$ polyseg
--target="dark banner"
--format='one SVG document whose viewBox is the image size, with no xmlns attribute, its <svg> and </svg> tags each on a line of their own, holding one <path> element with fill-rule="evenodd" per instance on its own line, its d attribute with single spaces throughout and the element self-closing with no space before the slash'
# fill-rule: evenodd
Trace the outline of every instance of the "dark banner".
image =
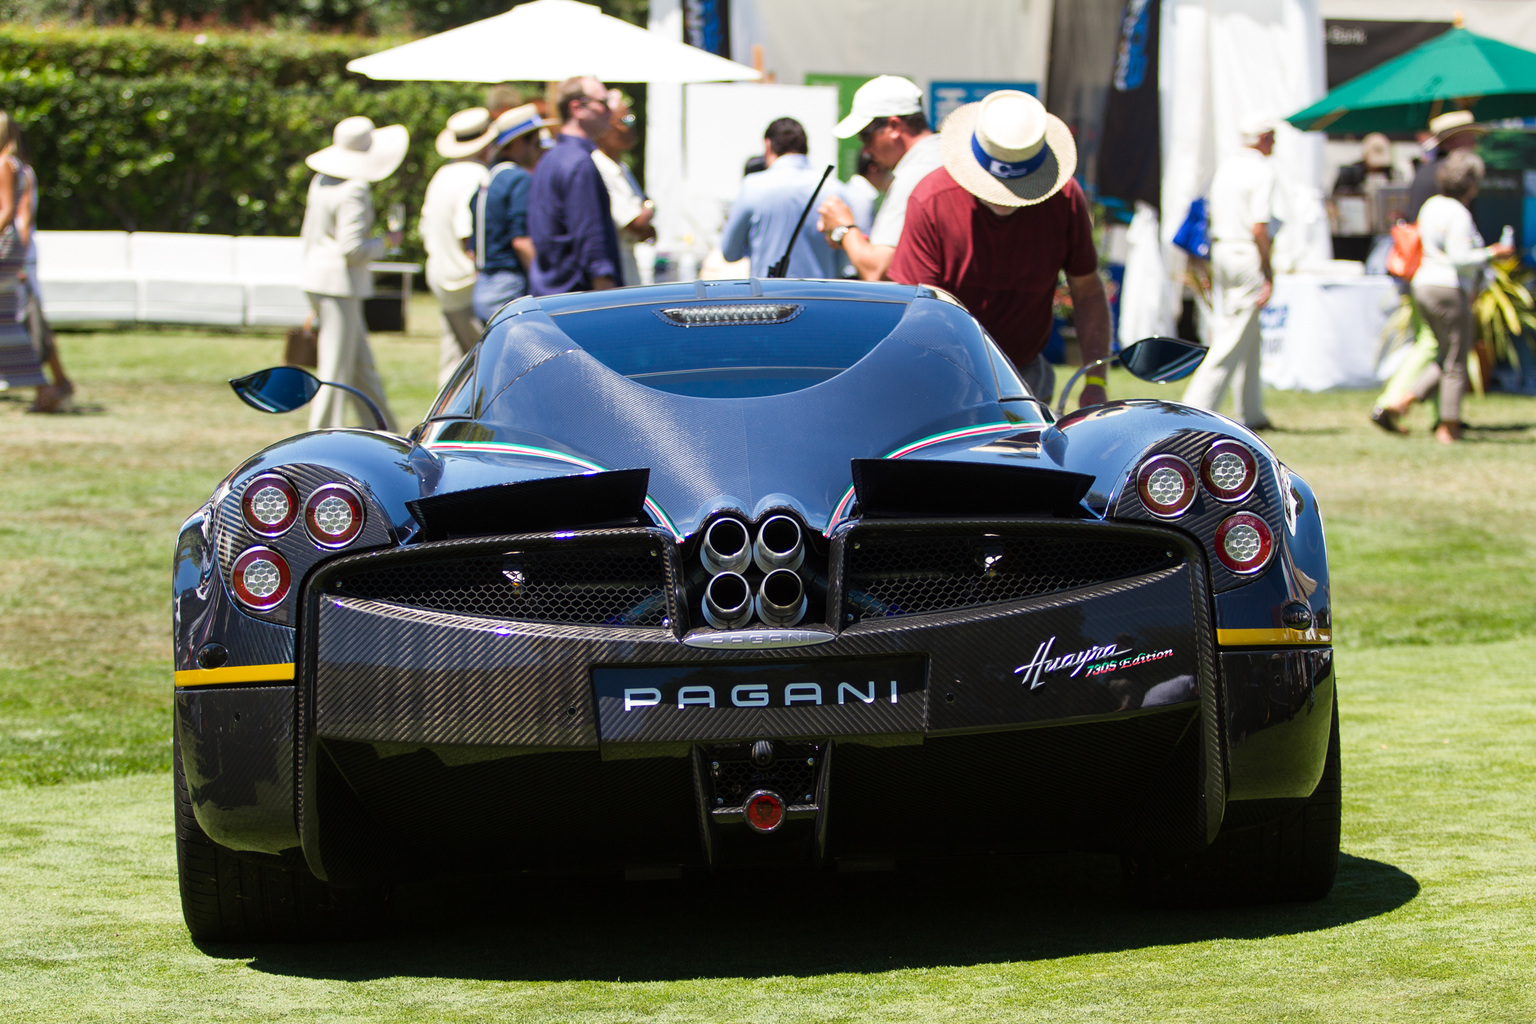
<svg viewBox="0 0 1536 1024">
<path fill-rule="evenodd" d="M 729 17 L 729 0 L 683 0 L 685 42 L 721 56 L 730 58 Z"/>
<path fill-rule="evenodd" d="M 1447 22 L 1352 20 L 1326 19 L 1325 24 L 1325 55 L 1327 88 L 1331 90 L 1369 70 L 1445 32 L 1451 25 Z"/>
<path fill-rule="evenodd" d="M 1101 196 L 1117 198 L 1129 204 L 1139 200 L 1158 207 L 1160 200 L 1160 124 L 1158 82 L 1158 61 L 1160 0 L 1127 0 L 1122 18 L 1110 89 L 1106 100 L 1098 160 L 1098 191 Z"/>
</svg>

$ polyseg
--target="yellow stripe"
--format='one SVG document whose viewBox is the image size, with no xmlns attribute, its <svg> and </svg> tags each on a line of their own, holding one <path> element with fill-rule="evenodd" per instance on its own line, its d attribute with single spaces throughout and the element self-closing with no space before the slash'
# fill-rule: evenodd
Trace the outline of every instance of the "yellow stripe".
<svg viewBox="0 0 1536 1024">
<path fill-rule="evenodd" d="M 1331 629 L 1311 628 L 1300 630 L 1282 627 L 1265 629 L 1217 629 L 1217 643 L 1224 646 L 1239 646 L 1289 644 L 1331 644 Z"/>
<path fill-rule="evenodd" d="M 295 667 L 293 663 L 262 665 L 235 666 L 212 669 L 179 670 L 174 673 L 176 686 L 201 686 L 234 683 L 290 681 L 294 679 Z"/>
</svg>

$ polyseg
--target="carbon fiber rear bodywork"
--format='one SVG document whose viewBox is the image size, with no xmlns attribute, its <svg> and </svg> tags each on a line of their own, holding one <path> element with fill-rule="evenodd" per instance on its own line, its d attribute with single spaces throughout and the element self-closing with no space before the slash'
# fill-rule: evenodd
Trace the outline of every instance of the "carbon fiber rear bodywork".
<svg viewBox="0 0 1536 1024">
<path fill-rule="evenodd" d="M 298 865 L 336 886 L 361 886 L 453 869 L 712 868 L 869 861 L 1048 848 L 1198 854 L 1232 817 L 1307 798 L 1322 775 L 1334 695 L 1327 565 L 1315 499 L 1251 432 L 1211 414 L 1155 401 L 1113 403 L 1057 420 L 1018 386 L 1002 357 L 965 311 L 924 289 L 814 282 L 741 282 L 520 301 L 503 310 L 410 441 L 361 431 L 323 431 L 282 442 L 239 467 L 181 532 L 176 566 L 176 730 L 193 810 L 202 832 L 226 849 Z M 323 546 L 300 525 L 267 540 L 242 519 L 241 495 L 261 474 L 286 478 L 300 502 L 335 483 L 359 494 L 366 525 L 344 548 Z M 1212 445 L 1237 441 L 1255 456 L 1254 485 L 1236 501 L 1200 489 L 1185 514 L 1155 515 L 1138 495 L 1134 474 L 1145 459 L 1174 454 L 1196 468 Z M 273 608 L 241 607 L 233 564 L 258 543 L 286 561 L 292 587 Z M 1274 546 L 1263 566 L 1228 568 L 1217 552 L 1218 527 L 1238 512 L 1263 521 Z M 768 300 L 796 313 L 737 330 L 662 311 Z M 704 534 L 723 519 L 743 549 L 704 554 Z M 779 802 L 770 828 L 760 829 L 748 812 L 761 793 Z M 740 591 L 751 599 L 731 626 L 711 626 Z M 789 551 L 767 545 L 769 521 L 797 540 Z M 704 369 L 674 366 L 665 345 L 696 354 Z M 784 606 L 764 603 L 773 572 L 790 596 Z M 756 338 L 736 360 L 730 338 Z M 795 338 L 774 362 L 774 338 Z"/>
</svg>

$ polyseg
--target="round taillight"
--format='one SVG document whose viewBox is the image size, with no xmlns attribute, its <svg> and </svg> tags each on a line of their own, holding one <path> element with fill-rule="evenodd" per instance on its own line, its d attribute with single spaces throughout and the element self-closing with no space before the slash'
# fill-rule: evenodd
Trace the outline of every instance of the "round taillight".
<svg viewBox="0 0 1536 1024">
<path fill-rule="evenodd" d="M 270 538 L 282 535 L 293 525 L 298 516 L 299 504 L 297 492 L 287 479 L 277 474 L 261 474 L 251 479 L 246 485 L 241 500 L 242 515 L 247 526 L 256 535 Z"/>
<path fill-rule="evenodd" d="M 268 611 L 278 606 L 287 597 L 291 584 L 291 574 L 288 564 L 281 554 L 265 546 L 256 546 L 247 549 L 236 558 L 230 574 L 235 595 L 241 604 L 256 611 Z"/>
<path fill-rule="evenodd" d="M 1176 456 L 1164 454 L 1151 457 L 1142 464 L 1137 474 L 1137 487 L 1144 506 L 1156 516 L 1168 518 L 1177 517 L 1187 511 L 1195 498 L 1195 473 L 1186 461 Z"/>
<path fill-rule="evenodd" d="M 749 796 L 744 806 L 746 821 L 755 830 L 761 833 L 768 833 L 774 831 L 782 824 L 785 814 L 785 806 L 782 799 L 778 794 L 765 790 L 759 790 Z"/>
<path fill-rule="evenodd" d="M 1217 557 L 1232 573 L 1253 574 L 1266 566 L 1273 552 L 1273 537 L 1267 521 L 1258 516 L 1244 511 L 1228 517 L 1217 527 L 1214 540 Z"/>
<path fill-rule="evenodd" d="M 322 546 L 335 548 L 345 546 L 357 537 L 364 525 L 364 507 L 361 497 L 351 488 L 341 484 L 331 483 L 317 488 L 306 501 L 304 514 L 307 529 L 316 543 Z"/>
<path fill-rule="evenodd" d="M 1231 502 L 1243 499 L 1251 493 L 1257 480 L 1257 461 L 1251 450 L 1239 442 L 1231 440 L 1221 440 L 1212 444 L 1202 459 L 1200 468 L 1202 481 L 1207 491 L 1219 500 Z"/>
</svg>

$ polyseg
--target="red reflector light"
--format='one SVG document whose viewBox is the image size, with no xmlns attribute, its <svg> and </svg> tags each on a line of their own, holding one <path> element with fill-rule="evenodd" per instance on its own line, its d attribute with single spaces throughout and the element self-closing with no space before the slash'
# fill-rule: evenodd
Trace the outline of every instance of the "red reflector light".
<svg viewBox="0 0 1536 1024">
<path fill-rule="evenodd" d="M 240 603 L 253 610 L 268 611 L 278 606 L 287 596 L 291 583 L 291 574 L 288 564 L 281 554 L 265 546 L 256 546 L 247 549 L 237 557 L 231 571 L 231 580 L 235 596 Z"/>
<path fill-rule="evenodd" d="M 753 793 L 747 800 L 744 806 L 745 815 L 748 825 L 760 833 L 769 833 L 778 828 L 784 820 L 785 808 L 782 798 L 775 793 L 763 789 Z"/>
<path fill-rule="evenodd" d="M 1224 520 L 1217 528 L 1214 539 L 1217 558 L 1232 572 L 1240 574 L 1252 574 L 1264 568 L 1271 556 L 1273 549 L 1272 533 L 1264 519 L 1251 513 L 1240 512 Z"/>
<path fill-rule="evenodd" d="M 1186 461 L 1176 456 L 1164 454 L 1148 458 L 1138 470 L 1136 479 L 1138 491 L 1145 507 L 1156 516 L 1167 518 L 1177 517 L 1187 511 L 1195 497 L 1195 473 Z"/>
<path fill-rule="evenodd" d="M 346 545 L 357 537 L 364 525 L 364 507 L 361 497 L 351 488 L 343 484 L 329 483 L 317 488 L 310 496 L 305 505 L 305 520 L 308 531 L 316 543 L 324 547 L 338 548 Z"/>
<path fill-rule="evenodd" d="M 258 536 L 270 538 L 282 535 L 293 525 L 298 516 L 299 504 L 297 492 L 287 479 L 280 475 L 268 473 L 253 477 L 246 485 L 241 498 L 242 516 L 249 529 Z"/>
<path fill-rule="evenodd" d="M 1243 499 L 1252 491 L 1257 479 L 1257 461 L 1251 450 L 1239 442 L 1231 440 L 1221 440 L 1212 444 L 1201 461 L 1201 478 L 1208 492 L 1218 499 L 1224 501 L 1237 501 Z"/>
</svg>

